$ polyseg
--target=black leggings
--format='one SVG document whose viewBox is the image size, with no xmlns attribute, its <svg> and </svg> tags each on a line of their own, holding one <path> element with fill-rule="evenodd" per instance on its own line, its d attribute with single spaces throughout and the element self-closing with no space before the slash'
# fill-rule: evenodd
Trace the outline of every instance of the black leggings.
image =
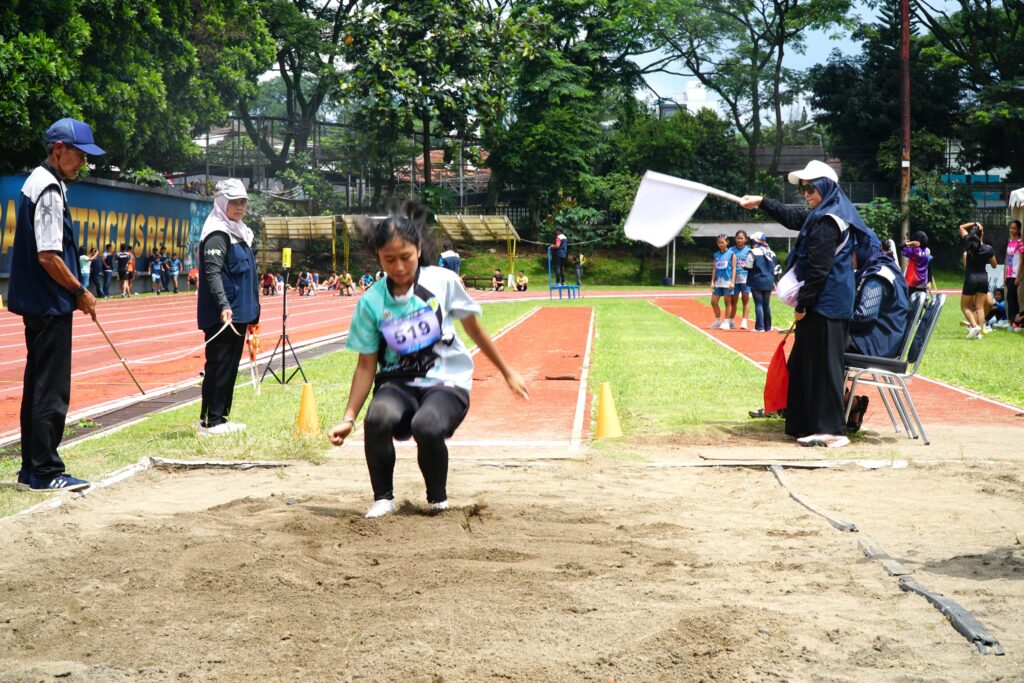
<svg viewBox="0 0 1024 683">
<path fill-rule="evenodd" d="M 202 397 L 200 417 L 203 426 L 212 427 L 225 423 L 232 407 L 235 384 L 244 347 L 247 323 L 233 323 L 234 330 L 226 329 L 210 341 L 220 330 L 222 326 L 211 327 L 203 330 L 207 344 L 205 353 L 206 359 L 201 393 Z"/>
<path fill-rule="evenodd" d="M 396 459 L 393 439 L 404 440 L 414 438 L 418 446 L 418 463 L 426 485 L 428 502 L 435 503 L 447 500 L 446 486 L 448 467 L 448 452 L 444 439 L 451 437 L 468 412 L 470 395 L 464 389 L 442 386 L 423 388 L 411 387 L 394 382 L 382 384 L 375 392 L 367 412 L 364 424 L 365 438 L 365 453 L 375 500 L 393 499 L 393 476 Z"/>
</svg>

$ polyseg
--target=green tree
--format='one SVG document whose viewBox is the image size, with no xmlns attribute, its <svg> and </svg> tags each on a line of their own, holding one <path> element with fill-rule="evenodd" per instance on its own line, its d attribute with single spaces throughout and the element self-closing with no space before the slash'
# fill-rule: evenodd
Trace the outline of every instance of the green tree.
<svg viewBox="0 0 1024 683">
<path fill-rule="evenodd" d="M 354 67 L 348 77 L 353 94 L 369 102 L 378 114 L 390 123 L 401 123 L 419 132 L 424 160 L 424 182 L 429 185 L 432 180 L 430 152 L 434 135 L 467 134 L 470 128 L 470 117 L 478 108 L 487 90 L 491 54 L 488 49 L 489 6 L 479 0 L 390 0 L 386 2 L 368 4 L 355 21 L 350 48 L 346 54 Z"/>
<path fill-rule="evenodd" d="M 955 57 L 955 63 L 962 71 L 964 83 L 970 94 L 965 124 L 960 131 L 960 138 L 965 147 L 965 161 L 975 168 L 1008 165 L 1015 180 L 1024 179 L 1024 57 L 1024 4 L 1018 0 L 991 2 L 987 0 L 956 0 L 950 3 L 938 3 L 920 0 L 913 4 L 915 16 L 930 32 L 935 41 Z M 957 9 L 952 12 L 946 11 L 950 4 Z"/>
<path fill-rule="evenodd" d="M 795 74 L 782 66 L 787 49 L 801 54 L 805 48 L 804 35 L 806 31 L 847 25 L 850 0 L 726 0 L 662 0 L 659 4 L 660 25 L 657 30 L 657 39 L 682 70 L 674 73 L 694 76 L 710 91 L 717 94 L 731 121 L 748 145 L 747 176 L 751 182 L 756 174 L 756 152 L 763 144 L 763 124 L 771 111 L 775 134 L 771 171 L 777 171 L 783 137 L 783 108 L 795 95 Z M 666 66 L 665 71 L 674 72 Z"/>
<path fill-rule="evenodd" d="M 899 16 L 891 9 L 882 9 L 878 23 L 864 26 L 853 37 L 862 42 L 862 52 L 851 57 L 834 52 L 827 63 L 813 70 L 808 79 L 811 106 L 816 110 L 815 120 L 827 128 L 830 136 L 830 151 L 844 161 L 844 179 L 887 180 L 896 188 L 899 181 L 899 166 L 882 162 L 879 152 L 883 145 L 898 149 L 901 125 L 899 39 Z M 951 63 L 946 52 L 929 39 L 912 36 L 910 57 L 911 125 L 915 132 L 912 144 L 913 165 L 928 169 L 942 163 L 942 158 L 919 153 L 925 150 L 923 134 L 945 138 L 953 135 L 962 114 L 961 104 L 965 87 L 959 69 Z"/>
<path fill-rule="evenodd" d="M 31 165 L 39 160 L 42 132 L 55 119 L 71 115 L 91 123 L 97 140 L 109 154 L 92 160 L 102 167 L 116 166 L 125 171 L 150 167 L 163 170 L 181 165 L 197 150 L 191 142 L 192 134 L 214 119 L 222 118 L 235 99 L 255 83 L 256 74 L 265 67 L 265 29 L 251 11 L 250 0 L 212 0 L 202 3 L 182 3 L 171 0 L 158 0 L 148 3 L 42 1 L 8 4 L 0 12 L 0 121 L 5 131 L 0 157 L 7 168 Z"/>
<path fill-rule="evenodd" d="M 338 2 L 317 2 L 313 0 L 252 0 L 258 4 L 259 14 L 276 46 L 275 62 L 283 91 L 284 117 L 287 123 L 279 139 L 270 139 L 254 116 L 254 112 L 263 112 L 268 103 L 266 98 L 256 98 L 257 92 L 241 93 L 236 103 L 236 109 L 252 141 L 269 161 L 272 174 L 284 170 L 293 154 L 307 152 L 318 119 L 326 102 L 339 96 L 343 82 L 345 57 L 353 14 L 360 4 L 358 0 L 345 0 Z"/>
</svg>

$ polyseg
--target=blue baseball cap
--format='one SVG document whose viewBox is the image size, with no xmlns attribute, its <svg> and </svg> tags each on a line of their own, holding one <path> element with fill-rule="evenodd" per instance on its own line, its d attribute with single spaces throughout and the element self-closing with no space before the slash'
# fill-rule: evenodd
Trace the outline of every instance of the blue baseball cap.
<svg viewBox="0 0 1024 683">
<path fill-rule="evenodd" d="M 50 143 L 60 142 L 71 145 L 89 155 L 101 155 L 106 154 L 104 150 L 95 145 L 91 127 L 86 123 L 70 118 L 63 118 L 53 123 L 47 130 L 45 134 L 45 142 Z"/>
</svg>

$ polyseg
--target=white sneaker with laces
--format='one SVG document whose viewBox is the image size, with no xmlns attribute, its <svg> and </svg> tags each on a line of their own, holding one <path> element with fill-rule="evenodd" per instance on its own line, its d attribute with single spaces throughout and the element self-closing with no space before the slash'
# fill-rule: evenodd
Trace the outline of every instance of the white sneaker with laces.
<svg viewBox="0 0 1024 683">
<path fill-rule="evenodd" d="M 248 427 L 242 423 L 234 423 L 229 421 L 212 427 L 204 427 L 201 422 L 197 429 L 197 434 L 202 437 L 211 436 L 221 436 L 242 431 Z"/>
<path fill-rule="evenodd" d="M 374 502 L 365 515 L 366 519 L 378 518 L 395 512 L 395 508 L 394 501 L 390 499 L 381 499 Z"/>
<path fill-rule="evenodd" d="M 437 502 L 428 502 L 428 511 L 433 512 L 443 511 L 449 509 L 449 504 L 447 500 L 443 501 Z"/>
<path fill-rule="evenodd" d="M 721 329 L 725 330 L 729 330 L 734 329 L 735 326 L 731 320 L 725 320 L 721 326 Z"/>
<path fill-rule="evenodd" d="M 977 326 L 970 326 L 967 335 L 967 339 L 974 339 L 979 338 L 981 332 L 981 328 Z"/>
<path fill-rule="evenodd" d="M 740 325 L 740 329 L 744 330 L 748 329 L 748 320 L 745 318 L 741 321 Z"/>
</svg>

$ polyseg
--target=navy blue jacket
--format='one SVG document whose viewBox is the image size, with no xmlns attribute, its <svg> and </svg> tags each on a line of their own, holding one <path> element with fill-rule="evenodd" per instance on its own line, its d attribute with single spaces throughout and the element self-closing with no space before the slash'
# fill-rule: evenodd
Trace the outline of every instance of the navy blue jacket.
<svg viewBox="0 0 1024 683">
<path fill-rule="evenodd" d="M 208 235 L 199 246 L 199 269 L 200 275 L 198 289 L 197 316 L 198 328 L 203 329 L 220 326 L 222 309 L 230 306 L 234 323 L 241 325 L 257 322 L 260 316 L 260 306 L 258 296 L 258 281 L 254 253 L 244 242 L 232 242 L 226 232 L 217 231 Z M 219 287 L 211 285 L 207 277 L 208 265 L 219 271 Z"/>
<path fill-rule="evenodd" d="M 77 277 L 79 273 L 78 257 L 74 230 L 66 195 L 59 180 L 47 166 L 41 166 L 34 171 L 26 181 L 21 193 L 12 252 L 10 278 L 8 288 L 8 307 L 11 312 L 27 317 L 38 317 L 54 315 L 69 315 L 77 309 L 73 294 L 53 280 L 39 263 L 34 223 L 37 204 L 40 197 L 54 188 L 64 197 L 62 259 L 70 272 Z"/>
<path fill-rule="evenodd" d="M 826 217 L 807 227 L 806 232 L 798 238 L 791 258 L 798 280 L 804 281 L 797 298 L 797 309 L 813 311 L 828 318 L 849 320 L 853 315 L 855 292 L 855 278 L 853 264 L 854 241 L 850 228 L 842 232 L 833 218 Z M 787 228 L 800 231 L 810 210 L 788 207 L 774 200 L 764 199 L 759 207 Z"/>
<path fill-rule="evenodd" d="M 773 256 L 769 256 L 767 250 L 755 243 L 751 248 L 751 252 L 753 256 L 753 266 L 748 273 L 747 284 L 751 289 L 762 290 L 769 290 L 773 289 L 775 283 L 774 272 L 778 260 Z"/>
<path fill-rule="evenodd" d="M 859 275 L 856 307 L 850 326 L 850 350 L 858 354 L 887 358 L 895 358 L 899 355 L 907 327 L 909 307 L 908 287 L 898 267 L 894 263 L 886 267 L 865 267 Z"/>
</svg>

